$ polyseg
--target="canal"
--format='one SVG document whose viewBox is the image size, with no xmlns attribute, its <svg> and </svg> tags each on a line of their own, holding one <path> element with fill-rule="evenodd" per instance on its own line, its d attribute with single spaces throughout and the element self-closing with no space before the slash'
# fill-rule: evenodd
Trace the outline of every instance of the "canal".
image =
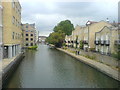
<svg viewBox="0 0 120 90">
<path fill-rule="evenodd" d="M 90 67 L 88 65 L 84 64 L 68 55 L 55 49 L 51 49 L 46 45 L 39 45 L 39 46 L 38 50 L 34 51 L 35 50 L 28 50 L 25 55 L 26 56 L 17 69 L 13 74 L 7 83 L 6 87 L 9 88 L 117 88 L 118 86 L 118 82 L 115 80 Z"/>
</svg>

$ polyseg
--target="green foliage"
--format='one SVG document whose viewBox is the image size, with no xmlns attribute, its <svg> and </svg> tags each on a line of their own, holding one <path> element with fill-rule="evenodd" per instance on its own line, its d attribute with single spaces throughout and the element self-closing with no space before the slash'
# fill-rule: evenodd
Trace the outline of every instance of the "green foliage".
<svg viewBox="0 0 120 90">
<path fill-rule="evenodd" d="M 83 49 L 84 43 L 83 45 L 83 41 L 80 41 L 80 49 Z"/>
<path fill-rule="evenodd" d="M 119 61 L 120 59 L 120 52 L 116 53 L 112 53 L 111 56 L 118 59 Z"/>
<path fill-rule="evenodd" d="M 90 48 L 90 51 L 95 51 L 95 48 Z"/>
<path fill-rule="evenodd" d="M 63 47 L 64 50 L 67 50 L 67 47 Z"/>
<path fill-rule="evenodd" d="M 36 44 L 35 46 L 31 46 L 27 48 L 29 49 L 33 49 L 32 50 L 39 48 L 38 47 Z"/>
<path fill-rule="evenodd" d="M 58 32 L 60 30 L 64 33 L 66 34 L 64 35 L 71 35 L 71 34 L 74 29 L 74 27 L 70 20 L 66 20 L 64 21 L 60 21 L 62 22 L 58 23 L 58 25 L 54 27 L 54 32 Z"/>
<path fill-rule="evenodd" d="M 62 43 L 62 46 L 66 46 L 66 43 Z"/>
<path fill-rule="evenodd" d="M 48 38 L 47 37 L 46 42 L 49 42 L 47 43 L 52 44 L 56 46 L 57 47 L 61 47 L 63 45 L 65 37 L 65 34 L 61 31 L 59 30 L 58 32 L 54 32 L 50 34 Z"/>
<path fill-rule="evenodd" d="M 116 53 L 112 53 L 112 57 L 117 58 L 119 61 L 120 59 L 120 45 L 115 45 Z"/>
<path fill-rule="evenodd" d="M 85 57 L 90 59 L 95 60 L 97 58 L 94 56 L 85 55 Z"/>
</svg>

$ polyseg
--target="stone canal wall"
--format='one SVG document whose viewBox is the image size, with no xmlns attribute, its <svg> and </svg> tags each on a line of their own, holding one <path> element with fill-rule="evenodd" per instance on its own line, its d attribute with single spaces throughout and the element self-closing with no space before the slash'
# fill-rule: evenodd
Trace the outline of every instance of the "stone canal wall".
<svg viewBox="0 0 120 90">
<path fill-rule="evenodd" d="M 16 68 L 24 57 L 24 53 L 19 54 L 16 58 L 13 58 L 15 59 L 6 66 L 2 69 L 2 86 L 5 87 L 3 86 L 7 83 L 6 82 L 9 78 L 14 72 L 16 69 Z"/>
<path fill-rule="evenodd" d="M 81 50 L 80 54 L 85 55 L 83 56 L 88 56 L 92 57 L 96 60 L 100 62 L 114 67 L 118 67 L 118 62 L 119 60 L 115 58 L 108 56 L 97 53 L 93 52 L 86 52 L 83 50 Z"/>
<path fill-rule="evenodd" d="M 84 63 L 94 68 L 103 73 L 116 80 L 120 81 L 120 79 L 118 70 L 111 67 L 105 64 L 92 60 L 87 58 L 80 55 L 75 55 L 75 54 L 63 49 L 59 48 L 57 48 L 57 50 L 61 51 L 71 56 Z"/>
</svg>

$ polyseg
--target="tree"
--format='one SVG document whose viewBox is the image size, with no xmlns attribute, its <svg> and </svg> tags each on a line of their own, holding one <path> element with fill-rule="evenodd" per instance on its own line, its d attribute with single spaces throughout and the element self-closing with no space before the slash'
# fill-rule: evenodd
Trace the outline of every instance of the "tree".
<svg viewBox="0 0 120 90">
<path fill-rule="evenodd" d="M 70 20 L 66 20 L 64 21 L 60 21 L 62 22 L 58 23 L 58 25 L 54 27 L 53 31 L 56 32 L 58 32 L 60 30 L 66 34 L 64 35 L 71 35 L 71 34 L 74 29 L 74 27 Z"/>
<path fill-rule="evenodd" d="M 54 32 L 49 35 L 49 37 L 47 37 L 46 41 L 50 44 L 52 44 L 56 46 L 57 47 L 61 47 L 62 46 L 64 42 L 65 35 L 60 29 L 58 32 Z"/>
</svg>

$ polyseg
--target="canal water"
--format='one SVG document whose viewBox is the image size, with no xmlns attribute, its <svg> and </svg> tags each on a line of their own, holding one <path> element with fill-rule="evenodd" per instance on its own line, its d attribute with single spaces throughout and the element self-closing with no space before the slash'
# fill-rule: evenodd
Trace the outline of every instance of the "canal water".
<svg viewBox="0 0 120 90">
<path fill-rule="evenodd" d="M 62 52 L 55 49 L 51 49 L 46 45 L 39 45 L 39 46 L 38 50 L 28 50 L 25 55 L 27 55 L 26 56 L 21 63 L 17 69 L 13 74 L 8 82 L 6 87 L 9 88 L 117 88 L 118 86 L 118 82 L 115 80 L 107 76 L 85 64 L 84 64 L 68 55 Z"/>
</svg>

